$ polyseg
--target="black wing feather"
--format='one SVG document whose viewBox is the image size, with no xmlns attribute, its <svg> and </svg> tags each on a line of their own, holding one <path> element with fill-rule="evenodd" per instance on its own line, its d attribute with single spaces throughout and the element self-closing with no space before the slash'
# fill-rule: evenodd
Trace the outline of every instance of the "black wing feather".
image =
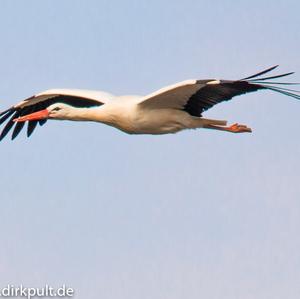
<svg viewBox="0 0 300 299">
<path fill-rule="evenodd" d="M 13 115 L 9 120 L 2 131 L 0 137 L 0 142 L 3 139 L 14 125 L 13 119 L 17 118 L 18 116 L 19 118 L 20 112 L 21 111 L 16 111 Z"/>
<path fill-rule="evenodd" d="M 7 113 L 11 111 L 12 108 L 10 108 L 6 110 L 1 112 L 0 115 L 0 117 Z"/>
<path fill-rule="evenodd" d="M 39 125 L 42 126 L 47 122 L 47 119 L 42 119 L 38 121 Z"/>
<path fill-rule="evenodd" d="M 251 84 L 245 81 L 222 81 L 218 84 L 208 84 L 206 85 L 193 95 L 191 97 L 183 109 L 193 116 L 202 116 L 202 113 L 217 104 L 231 99 L 235 96 L 247 93 L 256 91 L 260 89 L 265 89 L 265 87 L 260 85 L 255 84 Z"/>
<path fill-rule="evenodd" d="M 14 128 L 11 139 L 13 140 L 14 139 L 17 137 L 23 128 L 25 124 L 25 122 L 17 122 Z M 34 109 L 32 106 L 27 106 L 20 110 L 20 112 L 19 116 L 23 116 L 32 113 Z"/>
<path fill-rule="evenodd" d="M 185 111 L 194 116 L 201 117 L 203 112 L 207 110 L 217 104 L 231 99 L 236 96 L 259 90 L 267 89 L 278 92 L 285 95 L 290 96 L 297 99 L 300 99 L 299 91 L 295 90 L 291 90 L 276 86 L 276 84 L 281 85 L 295 85 L 300 83 L 289 83 L 263 82 L 266 80 L 274 79 L 284 77 L 293 74 L 293 72 L 283 74 L 269 77 L 261 78 L 257 78 L 257 77 L 273 70 L 278 66 L 275 66 L 268 69 L 243 79 L 235 81 L 221 80 L 219 83 L 213 84 L 208 83 L 213 80 L 200 80 L 196 82 L 203 86 L 194 94 L 189 99 L 184 107 Z M 273 86 L 267 85 L 269 84 Z"/>
<path fill-rule="evenodd" d="M 30 137 L 36 127 L 38 123 L 38 121 L 34 120 L 35 121 L 30 121 L 28 122 L 27 133 L 27 137 Z"/>
<path fill-rule="evenodd" d="M 24 127 L 25 122 L 20 122 L 15 124 L 14 119 L 18 117 L 22 116 L 45 109 L 51 105 L 55 103 L 64 103 L 70 105 L 74 107 L 79 108 L 98 106 L 102 105 L 102 103 L 98 101 L 81 97 L 65 95 L 58 95 L 56 96 L 31 105 L 20 108 L 21 107 L 13 107 L 4 111 L 0 113 L 0 125 L 9 119 L 2 131 L 0 135 L 0 141 L 7 135 L 10 130 L 14 127 L 12 135 L 12 139 L 16 138 Z M 28 121 L 27 134 L 28 138 L 32 134 L 36 127 L 38 123 L 42 126 L 47 122 L 47 119 L 36 121 Z M 27 102 L 36 97 L 31 97 L 26 100 Z"/>
<path fill-rule="evenodd" d="M 263 81 L 273 79 L 279 78 L 287 76 L 294 74 L 294 72 L 290 72 L 288 73 L 287 73 L 279 75 L 267 77 L 254 79 L 250 80 L 248 80 L 249 82 L 256 81 Z"/>
<path fill-rule="evenodd" d="M 16 110 L 13 108 L 10 110 L 5 111 L 6 113 L 7 114 L 2 114 L 2 117 L 0 119 L 0 125 L 4 122 L 14 113 L 15 113 Z"/>
<path fill-rule="evenodd" d="M 25 122 L 20 122 L 16 123 L 16 124 L 13 131 L 11 139 L 12 139 L 12 140 L 16 138 L 24 126 L 25 124 Z"/>
<path fill-rule="evenodd" d="M 264 74 L 270 72 L 278 67 L 280 65 L 276 65 L 260 72 L 255 74 L 248 77 L 246 77 L 242 79 L 239 80 L 242 81 L 243 81 L 258 77 L 259 76 Z"/>
</svg>

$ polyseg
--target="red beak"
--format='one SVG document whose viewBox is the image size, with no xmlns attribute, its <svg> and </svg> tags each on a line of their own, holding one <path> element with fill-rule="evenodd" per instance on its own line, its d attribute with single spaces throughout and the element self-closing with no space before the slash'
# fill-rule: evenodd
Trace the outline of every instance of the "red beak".
<svg viewBox="0 0 300 299">
<path fill-rule="evenodd" d="M 22 122 L 35 120 L 39 120 L 43 119 L 48 118 L 49 114 L 48 110 L 46 109 L 45 109 L 20 117 L 17 118 L 12 121 L 17 122 Z"/>
</svg>

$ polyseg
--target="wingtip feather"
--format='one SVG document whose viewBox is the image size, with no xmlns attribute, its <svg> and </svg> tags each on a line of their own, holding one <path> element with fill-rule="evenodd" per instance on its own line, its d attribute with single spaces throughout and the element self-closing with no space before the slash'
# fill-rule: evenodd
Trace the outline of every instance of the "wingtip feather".
<svg viewBox="0 0 300 299">
<path fill-rule="evenodd" d="M 278 67 L 280 65 L 276 65 L 274 66 L 273 66 L 260 72 L 250 76 L 246 77 L 242 79 L 239 80 L 248 80 L 259 76 L 272 71 Z"/>
</svg>

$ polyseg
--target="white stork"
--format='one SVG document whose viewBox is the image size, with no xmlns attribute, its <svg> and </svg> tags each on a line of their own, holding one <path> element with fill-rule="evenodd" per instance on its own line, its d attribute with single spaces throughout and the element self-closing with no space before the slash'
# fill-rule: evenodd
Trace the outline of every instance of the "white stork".
<svg viewBox="0 0 300 299">
<path fill-rule="evenodd" d="M 12 140 L 16 137 L 22 129 L 26 121 L 28 122 L 27 133 L 28 138 L 32 133 L 37 124 L 43 125 L 49 119 L 81 121 L 91 121 L 103 123 L 117 128 L 129 134 L 161 134 L 174 133 L 185 129 L 206 128 L 236 133 L 251 132 L 250 128 L 244 125 L 236 124 L 226 127 L 227 121 L 203 118 L 202 113 L 217 104 L 229 100 L 235 96 L 259 90 L 271 90 L 300 100 L 299 92 L 278 86 L 298 83 L 269 82 L 268 80 L 286 76 L 291 73 L 261 78 L 260 76 L 275 69 L 277 65 L 251 76 L 236 81 L 211 79 L 201 80 L 188 80 L 166 87 L 146 96 L 114 96 L 106 92 L 69 89 L 54 89 L 42 92 L 23 101 L 0 113 L 0 125 L 7 121 L 0 135 L 1 141 L 13 127 Z"/>
</svg>

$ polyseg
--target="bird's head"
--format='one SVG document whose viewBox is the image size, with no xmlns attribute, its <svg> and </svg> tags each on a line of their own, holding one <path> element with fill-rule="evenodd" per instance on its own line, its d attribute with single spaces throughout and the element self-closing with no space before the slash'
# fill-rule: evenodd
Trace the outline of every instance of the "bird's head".
<svg viewBox="0 0 300 299">
<path fill-rule="evenodd" d="M 75 108 L 76 110 L 76 108 L 66 104 L 60 103 L 56 103 L 51 105 L 46 109 L 48 113 L 48 114 L 47 118 L 58 119 L 62 119 L 60 120 L 67 119 L 68 119 L 68 117 Z"/>
<path fill-rule="evenodd" d="M 74 107 L 71 106 L 66 104 L 60 103 L 56 103 L 49 106 L 45 109 L 22 116 L 15 119 L 13 120 L 16 122 L 21 122 L 37 120 L 46 119 L 50 118 L 51 119 L 59 119 L 61 120 L 68 119 Z"/>
</svg>

